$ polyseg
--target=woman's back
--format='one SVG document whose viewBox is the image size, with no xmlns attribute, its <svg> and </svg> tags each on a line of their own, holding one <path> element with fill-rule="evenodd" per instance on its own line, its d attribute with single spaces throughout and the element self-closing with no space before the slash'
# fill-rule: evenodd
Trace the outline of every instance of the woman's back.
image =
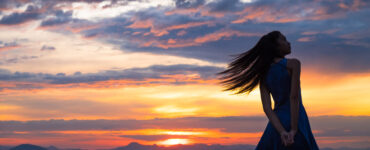
<svg viewBox="0 0 370 150">
<path fill-rule="evenodd" d="M 291 81 L 291 76 L 288 71 L 287 67 L 287 63 L 288 59 L 284 58 L 278 62 L 271 65 L 266 76 L 265 80 L 266 86 L 270 92 L 273 98 L 274 102 L 274 107 L 273 111 L 275 112 L 284 128 L 288 131 L 291 129 L 290 101 Z M 294 140 L 295 141 L 293 145 L 289 147 L 285 147 L 282 143 L 279 133 L 277 131 L 273 126 L 270 121 L 267 125 L 265 130 L 255 150 L 269 149 L 270 150 L 298 149 L 301 150 L 307 149 L 312 150 L 318 150 L 318 147 L 312 133 L 307 115 L 304 107 L 302 103 L 301 90 L 299 87 L 299 101 L 298 130 Z"/>
<path fill-rule="evenodd" d="M 286 66 L 287 60 L 288 59 L 284 58 L 278 62 L 274 64 L 271 65 L 266 77 L 266 82 L 268 90 L 270 91 L 275 103 L 275 106 L 281 106 L 284 104 L 289 102 L 290 91 L 291 81 L 291 77 L 288 72 Z"/>
</svg>

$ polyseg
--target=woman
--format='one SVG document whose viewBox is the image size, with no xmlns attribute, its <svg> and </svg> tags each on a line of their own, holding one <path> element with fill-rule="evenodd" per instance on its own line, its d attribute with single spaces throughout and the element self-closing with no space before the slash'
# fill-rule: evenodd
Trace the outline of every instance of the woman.
<svg viewBox="0 0 370 150">
<path fill-rule="evenodd" d="M 248 51 L 237 55 L 229 65 L 227 70 L 218 73 L 218 75 L 223 74 L 227 74 L 220 78 L 225 81 L 219 82 L 229 87 L 225 91 L 239 89 L 236 94 L 249 93 L 258 85 L 260 90 L 263 109 L 269 121 L 259 142 L 256 147 L 256 150 L 319 150 L 311 130 L 309 120 L 302 102 L 300 84 L 300 61 L 295 58 L 285 58 L 285 56 L 291 53 L 290 43 L 287 41 L 285 36 L 278 31 L 273 31 L 263 36 L 262 36 L 254 47 Z M 270 93 L 275 103 L 273 110 L 271 107 L 271 100 Z"/>
</svg>

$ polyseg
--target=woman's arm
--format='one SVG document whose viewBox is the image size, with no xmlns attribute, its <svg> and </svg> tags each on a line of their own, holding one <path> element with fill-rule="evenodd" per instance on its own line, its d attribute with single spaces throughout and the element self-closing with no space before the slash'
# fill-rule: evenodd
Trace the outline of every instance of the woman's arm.
<svg viewBox="0 0 370 150">
<path fill-rule="evenodd" d="M 291 87 L 290 100 L 291 118 L 291 130 L 295 132 L 297 131 L 298 122 L 299 110 L 299 102 L 300 77 L 301 65 L 299 60 L 294 58 L 292 59 L 290 59 L 287 63 L 287 67 L 290 68 L 291 72 Z"/>
<path fill-rule="evenodd" d="M 263 109 L 265 113 L 268 118 L 272 123 L 275 128 L 280 134 L 285 131 L 286 133 L 286 131 L 283 127 L 279 119 L 275 113 L 276 112 L 273 112 L 271 105 L 271 99 L 270 94 L 264 82 L 261 81 L 259 85 L 260 89 L 260 93 L 263 106 Z"/>
</svg>

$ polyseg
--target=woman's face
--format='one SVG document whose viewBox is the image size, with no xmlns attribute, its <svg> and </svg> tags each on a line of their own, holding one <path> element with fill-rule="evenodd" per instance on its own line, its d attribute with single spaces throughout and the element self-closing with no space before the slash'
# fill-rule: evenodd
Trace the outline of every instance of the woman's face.
<svg viewBox="0 0 370 150">
<path fill-rule="evenodd" d="M 277 40 L 278 46 L 278 51 L 280 52 L 278 52 L 280 56 L 284 56 L 291 53 L 291 51 L 290 42 L 287 41 L 285 36 L 281 34 L 280 34 Z"/>
</svg>

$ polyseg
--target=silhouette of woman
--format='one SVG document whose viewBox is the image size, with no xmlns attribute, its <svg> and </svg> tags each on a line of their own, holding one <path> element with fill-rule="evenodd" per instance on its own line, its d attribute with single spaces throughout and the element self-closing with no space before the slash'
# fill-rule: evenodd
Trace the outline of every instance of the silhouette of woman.
<svg viewBox="0 0 370 150">
<path fill-rule="evenodd" d="M 224 71 L 217 73 L 217 75 L 225 75 L 218 79 L 224 80 L 220 82 L 228 88 L 222 91 L 239 89 L 236 94 L 246 93 L 249 94 L 258 84 L 259 86 L 263 109 L 269 121 L 255 149 L 258 150 L 317 150 L 319 149 L 313 136 L 307 114 L 302 102 L 300 83 L 300 69 L 301 65 L 299 60 L 295 58 L 285 58 L 285 56 L 291 53 L 290 43 L 287 41 L 285 36 L 279 31 L 274 31 L 262 36 L 253 48 L 236 56 Z M 271 108 L 271 94 L 274 101 L 274 109 Z"/>
</svg>

